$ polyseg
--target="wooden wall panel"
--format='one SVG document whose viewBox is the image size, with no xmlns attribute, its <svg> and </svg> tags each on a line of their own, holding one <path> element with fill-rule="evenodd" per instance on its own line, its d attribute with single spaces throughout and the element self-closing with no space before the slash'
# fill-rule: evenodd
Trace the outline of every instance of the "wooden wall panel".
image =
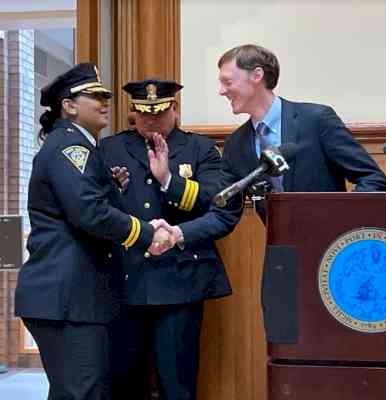
<svg viewBox="0 0 386 400">
<path fill-rule="evenodd" d="M 382 152 L 381 144 L 386 142 L 386 123 L 381 124 L 348 122 L 346 125 L 356 139 L 362 144 L 367 146 L 371 144 L 376 146 L 371 148 L 377 152 Z M 208 125 L 184 125 L 182 129 L 201 133 L 216 140 L 220 145 L 236 128 L 237 130 L 238 125 L 229 125 L 212 124 Z"/>
<path fill-rule="evenodd" d="M 113 0 L 113 25 L 114 33 L 113 37 L 114 51 L 113 64 L 115 69 L 114 74 L 114 130 L 117 131 L 128 128 L 128 96 L 122 89 L 123 85 L 130 80 L 138 80 L 150 77 L 179 80 L 180 76 L 180 0 Z"/>
<path fill-rule="evenodd" d="M 99 65 L 99 47 L 100 17 L 99 12 L 100 14 L 99 0 L 77 0 L 77 16 L 76 35 L 75 58 L 76 63 L 85 62 L 93 62 Z"/>
<path fill-rule="evenodd" d="M 137 79 L 139 62 L 138 64 L 138 9 L 139 5 L 137 0 L 114 0 L 113 5 L 113 89 L 114 93 L 113 102 L 113 131 L 119 131 L 127 128 L 128 124 L 128 95 L 122 90 L 122 86 L 130 80 Z"/>
<path fill-rule="evenodd" d="M 201 344 L 201 355 L 198 394 L 198 400 L 253 400 L 266 398 L 266 346 L 262 321 L 260 294 L 261 277 L 265 243 L 265 229 L 251 207 L 247 207 L 240 223 L 232 234 L 217 242 L 218 247 L 231 281 L 234 294 L 224 299 L 206 301 Z"/>
</svg>

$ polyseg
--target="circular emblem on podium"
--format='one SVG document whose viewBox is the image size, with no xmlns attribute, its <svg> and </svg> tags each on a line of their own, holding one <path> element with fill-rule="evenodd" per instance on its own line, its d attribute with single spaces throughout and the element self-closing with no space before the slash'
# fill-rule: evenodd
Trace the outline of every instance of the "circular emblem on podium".
<svg viewBox="0 0 386 400">
<path fill-rule="evenodd" d="M 386 332 L 386 230 L 375 228 L 363 228 L 350 231 L 337 238 L 328 248 L 324 254 L 320 264 L 318 277 L 319 289 L 323 302 L 327 309 L 334 318 L 344 325 L 354 330 L 369 333 Z"/>
</svg>

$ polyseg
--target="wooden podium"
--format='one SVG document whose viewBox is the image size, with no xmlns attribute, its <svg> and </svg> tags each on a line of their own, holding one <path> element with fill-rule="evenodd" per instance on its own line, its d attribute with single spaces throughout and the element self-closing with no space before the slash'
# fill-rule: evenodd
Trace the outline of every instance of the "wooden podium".
<svg viewBox="0 0 386 400">
<path fill-rule="evenodd" d="M 386 363 L 386 288 L 382 280 L 386 273 L 386 193 L 285 193 L 268 195 L 267 204 L 267 245 L 262 294 L 265 326 L 268 344 L 268 400 L 380 400 L 385 398 Z"/>
</svg>

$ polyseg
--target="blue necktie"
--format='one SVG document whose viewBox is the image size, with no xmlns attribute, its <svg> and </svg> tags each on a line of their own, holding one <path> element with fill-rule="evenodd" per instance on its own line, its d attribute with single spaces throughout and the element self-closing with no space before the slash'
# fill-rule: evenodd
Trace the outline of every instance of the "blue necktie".
<svg viewBox="0 0 386 400">
<path fill-rule="evenodd" d="M 272 139 L 274 137 L 271 135 L 269 135 L 270 131 L 269 127 L 263 122 L 259 122 L 256 128 L 256 133 L 258 136 L 260 144 L 260 156 L 262 151 L 269 147 L 275 147 Z M 277 177 L 267 176 L 267 181 L 271 183 L 273 188 L 275 192 L 282 192 L 283 190 L 282 177 Z"/>
</svg>

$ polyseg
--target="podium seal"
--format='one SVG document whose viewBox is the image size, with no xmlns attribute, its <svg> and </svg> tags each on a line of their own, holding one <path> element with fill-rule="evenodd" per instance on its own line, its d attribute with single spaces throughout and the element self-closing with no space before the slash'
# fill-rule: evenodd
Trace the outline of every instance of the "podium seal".
<svg viewBox="0 0 386 400">
<path fill-rule="evenodd" d="M 362 228 L 347 232 L 339 237 L 328 247 L 323 256 L 319 268 L 318 279 L 319 291 L 324 304 L 331 315 L 342 324 L 356 331 L 368 333 L 386 332 L 386 230 L 378 228 Z"/>
</svg>

